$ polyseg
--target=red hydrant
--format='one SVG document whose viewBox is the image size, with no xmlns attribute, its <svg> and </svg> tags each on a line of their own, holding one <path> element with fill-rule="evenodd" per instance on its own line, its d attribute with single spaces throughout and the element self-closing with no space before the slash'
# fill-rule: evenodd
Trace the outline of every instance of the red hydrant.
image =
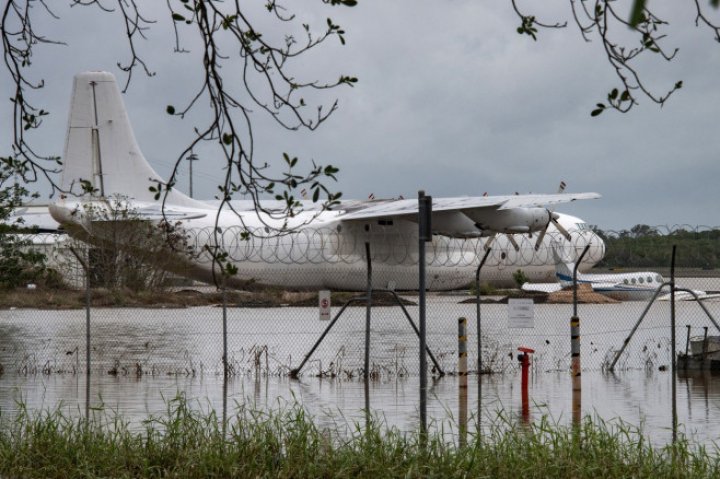
<svg viewBox="0 0 720 479">
<path fill-rule="evenodd" d="M 535 352 L 533 349 L 521 346 L 517 349 L 522 353 L 517 356 L 521 364 L 521 387 L 522 409 L 522 419 L 524 423 L 529 423 L 529 401 L 528 384 L 530 361 L 530 354 Z"/>
</svg>

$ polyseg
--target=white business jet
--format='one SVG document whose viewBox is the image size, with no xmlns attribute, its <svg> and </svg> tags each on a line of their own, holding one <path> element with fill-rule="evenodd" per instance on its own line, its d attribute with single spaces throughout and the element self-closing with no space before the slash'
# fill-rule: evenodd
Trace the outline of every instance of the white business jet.
<svg viewBox="0 0 720 479">
<path fill-rule="evenodd" d="M 283 229 L 283 221 L 258 212 L 250 201 L 233 201 L 233 211 L 217 210 L 217 206 L 191 198 L 174 189 L 169 192 L 163 209 L 148 187 L 163 181 L 145 159 L 136 142 L 116 81 L 111 73 L 87 72 L 75 76 L 64 159 L 62 188 L 72 193 L 63 196 L 50 207 L 51 214 L 69 233 L 93 244 L 102 244 L 102 220 L 87 211 L 107 207 L 112 196 L 121 195 L 140 218 L 158 222 L 162 216 L 177 223 L 186 235 L 190 252 L 174 252 L 178 261 L 172 271 L 206 282 L 215 280 L 213 261 L 206 248 L 221 247 L 239 271 L 229 282 L 239 287 L 250 282 L 287 287 L 362 290 L 366 288 L 366 243 L 371 251 L 373 287 L 409 290 L 418 289 L 418 200 L 408 199 L 343 201 L 329 212 L 310 202 L 303 202 L 303 211 L 287 220 L 286 234 L 277 235 L 273 228 Z M 529 279 L 537 281 L 550 280 L 554 274 L 554 262 L 547 249 L 552 239 L 581 249 L 589 243 L 591 251 L 581 265 L 584 270 L 602 259 L 605 244 L 581 219 L 549 210 L 555 205 L 582 199 L 600 198 L 596 193 L 563 194 L 434 198 L 432 204 L 433 239 L 427 250 L 427 287 L 433 290 L 445 290 L 463 287 L 471 282 L 489 241 L 492 247 L 482 272 L 482 281 L 513 283 L 512 274 L 520 268 Z M 96 193 L 81 196 L 80 180 L 89 181 Z M 253 234 L 246 240 L 240 235 L 249 230 Z M 272 208 L 272 202 L 266 202 L 264 208 Z"/>
<path fill-rule="evenodd" d="M 585 284 L 591 286 L 593 291 L 621 301 L 644 300 L 650 299 L 665 281 L 659 273 L 653 272 L 636 272 L 612 274 L 589 274 L 578 271 L 576 280 L 579 285 Z M 556 243 L 552 243 L 551 248 L 555 262 L 557 283 L 526 283 L 522 285 L 522 289 L 529 292 L 539 292 L 552 293 L 573 285 L 573 273 L 576 263 L 569 259 L 567 249 Z"/>
</svg>

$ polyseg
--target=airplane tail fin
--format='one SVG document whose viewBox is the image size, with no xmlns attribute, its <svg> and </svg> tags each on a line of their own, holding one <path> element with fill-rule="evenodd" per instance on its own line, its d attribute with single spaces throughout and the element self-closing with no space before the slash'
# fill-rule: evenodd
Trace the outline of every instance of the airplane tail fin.
<svg viewBox="0 0 720 479">
<path fill-rule="evenodd" d="M 138 201 L 154 202 L 154 194 L 148 188 L 162 180 L 145 159 L 136 141 L 116 80 L 110 72 L 84 72 L 75 76 L 67 131 L 61 187 L 73 195 L 83 195 L 82 181 L 93 189 L 93 196 L 109 197 L 117 194 Z M 177 191 L 172 190 L 167 200 L 168 204 L 182 206 L 205 207 L 207 206 Z"/>
<path fill-rule="evenodd" d="M 556 268 L 556 276 L 559 281 L 563 283 L 573 283 L 573 271 L 575 267 L 575 263 L 571 261 L 568 261 L 561 257 L 557 247 L 553 244 L 552 250 Z M 578 271 L 577 276 L 578 280 L 582 279 L 582 274 Z"/>
</svg>

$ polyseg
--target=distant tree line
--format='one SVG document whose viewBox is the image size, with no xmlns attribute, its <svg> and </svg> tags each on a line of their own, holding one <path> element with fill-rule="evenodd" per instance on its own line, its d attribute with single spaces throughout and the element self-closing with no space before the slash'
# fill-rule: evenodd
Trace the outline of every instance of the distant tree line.
<svg viewBox="0 0 720 479">
<path fill-rule="evenodd" d="M 630 229 L 617 232 L 604 231 L 596 228 L 593 230 L 604 240 L 606 247 L 606 254 L 598 266 L 608 268 L 668 267 L 671 265 L 672 248 L 676 245 L 676 266 L 682 268 L 693 268 L 712 269 L 720 267 L 720 229 L 706 229 L 698 228 L 692 229 L 680 227 L 670 229 L 638 224 Z"/>
</svg>

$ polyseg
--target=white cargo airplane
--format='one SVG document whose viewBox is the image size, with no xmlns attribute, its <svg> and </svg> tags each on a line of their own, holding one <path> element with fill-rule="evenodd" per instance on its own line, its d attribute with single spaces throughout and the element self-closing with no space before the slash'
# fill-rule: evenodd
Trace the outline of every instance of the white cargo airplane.
<svg viewBox="0 0 720 479">
<path fill-rule="evenodd" d="M 414 199 L 344 201 L 328 212 L 309 202 L 303 202 L 304 210 L 288 221 L 289 234 L 276 235 L 271 227 L 282 228 L 282 221 L 256 211 L 251 201 L 233 201 L 233 211 L 217 210 L 217 205 L 192 199 L 173 188 L 167 195 L 164 211 L 148 187 L 163 181 L 145 159 L 136 142 L 116 81 L 111 73 L 87 72 L 75 76 L 64 159 L 62 188 L 71 192 L 50 206 L 51 214 L 69 233 L 92 243 L 102 243 L 102 224 L 89 213 L 88 205 L 106 209 L 113 195 L 121 195 L 140 218 L 158 222 L 164 216 L 179 224 L 186 234 L 193 254 L 177 252 L 177 273 L 208 282 L 214 279 L 212 257 L 204 248 L 220 246 L 239 270 L 230 283 L 239 286 L 250 282 L 287 287 L 363 290 L 366 286 L 366 242 L 370 245 L 374 287 L 410 290 L 418 288 L 418 201 Z M 604 256 L 604 243 L 583 221 L 575 217 L 553 212 L 548 207 L 575 200 L 600 198 L 596 193 L 564 194 L 434 198 L 432 219 L 433 241 L 428 247 L 427 284 L 429 289 L 444 290 L 462 287 L 471 282 L 489 241 L 493 241 L 492 249 L 482 273 L 482 280 L 512 283 L 512 274 L 519 269 L 534 282 L 553 278 L 555 265 L 547 247 L 552 239 L 581 251 L 587 243 L 592 247 L 581 267 L 589 268 Z M 97 193 L 84 197 L 79 190 L 80 180 L 89 181 Z M 248 230 L 254 232 L 248 240 L 241 239 L 241 233 Z"/>
</svg>

